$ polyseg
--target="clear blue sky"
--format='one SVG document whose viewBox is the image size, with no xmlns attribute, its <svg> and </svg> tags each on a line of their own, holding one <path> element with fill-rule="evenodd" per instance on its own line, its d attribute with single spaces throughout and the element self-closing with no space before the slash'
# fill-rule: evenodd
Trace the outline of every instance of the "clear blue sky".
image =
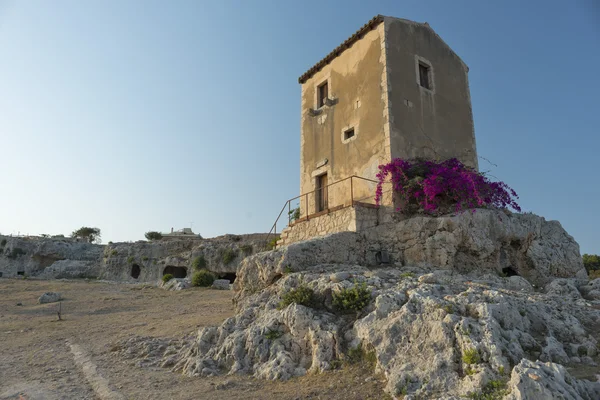
<svg viewBox="0 0 600 400">
<path fill-rule="evenodd" d="M 0 233 L 66 234 L 83 225 L 101 227 L 104 242 L 142 239 L 147 230 L 166 231 L 189 226 L 206 237 L 222 234 L 268 231 L 285 199 L 298 195 L 300 91 L 298 77 L 377 13 L 429 23 L 469 65 L 478 152 L 498 166 L 481 161 L 480 166 L 513 187 L 520 195 L 522 208 L 561 222 L 580 244 L 582 252 L 600 253 L 600 77 L 600 5 L 594 0 L 536 1 L 230 1 L 0 1 Z"/>
</svg>

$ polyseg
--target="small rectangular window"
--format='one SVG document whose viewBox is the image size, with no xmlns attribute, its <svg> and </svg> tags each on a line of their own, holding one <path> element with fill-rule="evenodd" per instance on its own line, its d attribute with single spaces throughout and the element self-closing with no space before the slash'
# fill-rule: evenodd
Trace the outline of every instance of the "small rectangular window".
<svg viewBox="0 0 600 400">
<path fill-rule="evenodd" d="M 318 86 L 317 101 L 317 108 L 320 108 L 325 105 L 325 102 L 328 97 L 328 83 L 326 80 L 324 83 Z"/>
<path fill-rule="evenodd" d="M 348 130 L 344 131 L 344 140 L 347 140 L 355 136 L 355 132 L 354 128 L 349 128 Z"/>
<path fill-rule="evenodd" d="M 431 85 L 430 66 L 427 65 L 422 63 L 419 63 L 419 72 L 420 86 L 430 90 L 432 89 Z"/>
</svg>

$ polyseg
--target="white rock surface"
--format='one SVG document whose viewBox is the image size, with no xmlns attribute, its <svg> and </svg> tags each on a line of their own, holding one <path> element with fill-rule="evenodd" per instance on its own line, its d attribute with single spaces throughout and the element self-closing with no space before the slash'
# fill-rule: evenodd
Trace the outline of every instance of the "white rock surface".
<svg viewBox="0 0 600 400">
<path fill-rule="evenodd" d="M 212 287 L 213 289 L 224 290 L 230 290 L 230 281 L 226 279 L 218 279 L 213 282 Z"/>
<path fill-rule="evenodd" d="M 41 304 L 51 303 L 60 301 L 62 298 L 61 299 L 61 294 L 56 292 L 47 292 L 43 294 L 38 298 L 38 303 Z"/>
<path fill-rule="evenodd" d="M 420 398 L 458 398 L 479 393 L 511 393 L 511 399 L 524 399 L 537 388 L 537 378 L 528 378 L 532 368 L 541 368 L 540 383 L 560 393 L 572 393 L 575 399 L 600 399 L 600 383 L 595 383 L 594 368 L 598 360 L 600 310 L 582 304 L 573 298 L 508 288 L 514 280 L 492 276 L 489 280 L 442 271 L 420 275 L 392 268 L 374 270 L 354 265 L 321 265 L 311 267 L 309 271 L 287 274 L 262 291 L 239 299 L 235 316 L 228 319 L 220 326 L 199 329 L 196 337 L 180 343 L 177 353 L 162 354 L 164 343 L 156 340 L 144 347 L 123 345 L 128 357 L 138 361 L 140 349 L 144 349 L 144 364 L 150 366 L 167 365 L 174 370 L 197 376 L 243 373 L 266 379 L 284 379 L 331 369 L 334 364 L 348 357 L 350 351 L 360 345 L 363 352 L 374 354 L 377 370 L 387 378 L 387 392 L 396 396 L 405 393 Z M 352 286 L 354 281 L 366 283 L 372 297 L 371 304 L 358 315 L 341 313 L 332 306 L 332 293 Z M 282 295 L 302 284 L 312 288 L 321 300 L 316 308 L 293 304 L 278 310 Z M 469 365 L 464 360 L 465 353 L 476 349 L 477 363 Z M 575 379 L 559 362 L 573 371 L 589 380 Z M 333 275 L 348 277 L 339 283 L 331 280 Z M 492 390 L 490 382 L 495 382 L 499 386 Z M 436 393 L 445 393 L 445 397 L 436 397 Z"/>
</svg>

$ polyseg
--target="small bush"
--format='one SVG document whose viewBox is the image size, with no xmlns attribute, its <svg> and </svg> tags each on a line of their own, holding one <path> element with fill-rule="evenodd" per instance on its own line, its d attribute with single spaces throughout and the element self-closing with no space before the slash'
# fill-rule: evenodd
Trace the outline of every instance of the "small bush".
<svg viewBox="0 0 600 400">
<path fill-rule="evenodd" d="M 581 357 L 587 356 L 588 352 L 586 346 L 582 345 L 578 347 L 578 351 L 577 352 L 580 358 Z"/>
<path fill-rule="evenodd" d="M 451 314 L 453 314 L 454 309 L 452 304 L 447 304 L 442 307 L 446 313 Z"/>
<path fill-rule="evenodd" d="M 316 295 L 313 290 L 304 285 L 300 285 L 299 287 L 288 292 L 284 294 L 281 301 L 278 306 L 279 309 L 283 309 L 293 303 L 313 308 L 318 304 L 318 299 Z"/>
<path fill-rule="evenodd" d="M 294 272 L 290 265 L 286 265 L 284 269 L 284 273 L 286 274 L 290 274 Z"/>
<path fill-rule="evenodd" d="M 162 278 L 162 282 L 166 284 L 169 281 L 175 277 L 171 274 L 164 274 Z"/>
<path fill-rule="evenodd" d="M 248 255 L 252 254 L 253 250 L 253 246 L 251 245 L 244 245 L 240 247 L 241 251 L 246 255 Z"/>
<path fill-rule="evenodd" d="M 281 237 L 277 236 L 276 237 L 267 242 L 267 249 L 269 250 L 273 250 L 277 246 L 277 242 L 280 238 Z"/>
<path fill-rule="evenodd" d="M 133 263 L 135 260 L 136 259 L 132 256 L 129 256 L 127 260 L 128 263 Z"/>
<path fill-rule="evenodd" d="M 4 247 L 6 245 L 7 241 L 6 239 L 2 239 L 2 241 L 0 241 L 0 247 Z"/>
<path fill-rule="evenodd" d="M 480 357 L 477 349 L 475 348 L 472 348 L 465 350 L 462 356 L 462 361 L 467 364 L 478 364 L 480 361 Z"/>
<path fill-rule="evenodd" d="M 347 357 L 347 361 L 352 364 L 357 364 L 355 363 L 363 362 L 367 364 L 370 368 L 375 368 L 377 361 L 377 356 L 375 350 L 368 351 L 363 348 L 361 343 L 356 348 L 350 349 L 348 351 Z"/>
<path fill-rule="evenodd" d="M 207 270 L 200 270 L 193 274 L 191 282 L 193 286 L 208 287 L 212 285 L 216 278 L 214 274 Z"/>
<path fill-rule="evenodd" d="M 352 288 L 345 288 L 333 294 L 333 306 L 342 311 L 360 311 L 370 303 L 371 299 L 371 293 L 364 282 L 359 284 L 355 282 Z"/>
<path fill-rule="evenodd" d="M 600 256 L 598 255 L 587 254 L 583 254 L 582 258 L 585 269 L 590 273 L 592 271 L 600 270 Z"/>
<path fill-rule="evenodd" d="M 500 366 L 498 369 L 498 373 L 501 375 L 504 375 L 505 374 L 505 370 L 504 366 Z"/>
<path fill-rule="evenodd" d="M 147 261 L 149 258 L 146 256 L 145 255 L 142 259 L 143 261 Z"/>
<path fill-rule="evenodd" d="M 469 376 L 474 375 L 476 372 L 476 370 L 470 367 L 467 367 L 465 370 L 465 374 Z"/>
<path fill-rule="evenodd" d="M 15 259 L 27 253 L 23 249 L 16 247 L 14 248 L 13 248 L 9 255 L 6 257 L 13 259 Z"/>
<path fill-rule="evenodd" d="M 161 233 L 156 231 L 150 231 L 145 233 L 145 238 L 148 240 L 152 241 L 157 240 L 161 240 L 163 237 Z"/>
<path fill-rule="evenodd" d="M 492 380 L 487 383 L 482 389 L 481 393 L 472 393 L 468 395 L 468 399 L 479 400 L 501 400 L 505 395 L 509 393 L 506 387 L 506 382 L 499 380 Z"/>
<path fill-rule="evenodd" d="M 113 249 L 110 254 L 113 256 L 114 256 L 118 255 L 118 251 L 115 249 Z"/>
<path fill-rule="evenodd" d="M 273 330 L 269 329 L 269 330 L 264 336 L 266 339 L 273 340 L 280 338 L 282 335 L 283 337 L 283 332 L 282 332 L 278 330 Z"/>
<path fill-rule="evenodd" d="M 410 272 L 405 272 L 401 274 L 400 273 L 400 278 L 406 279 L 404 278 L 410 278 L 414 277 L 414 273 Z"/>
<path fill-rule="evenodd" d="M 232 249 L 230 248 L 226 248 L 228 249 L 223 250 L 221 254 L 221 259 L 224 265 L 228 265 L 229 264 L 237 257 L 237 253 Z"/>
<path fill-rule="evenodd" d="M 600 278 L 600 270 L 592 270 L 594 271 L 589 271 L 589 279 L 592 280 Z"/>
<path fill-rule="evenodd" d="M 206 268 L 207 264 L 206 260 L 203 254 L 194 259 L 192 263 L 192 267 L 196 270 L 200 270 Z"/>
</svg>

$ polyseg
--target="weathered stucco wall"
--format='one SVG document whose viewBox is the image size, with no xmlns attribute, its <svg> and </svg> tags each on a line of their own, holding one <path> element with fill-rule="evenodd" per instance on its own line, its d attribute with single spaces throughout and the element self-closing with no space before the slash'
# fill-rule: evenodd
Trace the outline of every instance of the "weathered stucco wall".
<svg viewBox="0 0 600 400">
<path fill-rule="evenodd" d="M 328 174 L 328 183 L 332 183 L 353 175 L 374 179 L 379 165 L 389 159 L 384 132 L 385 118 L 385 92 L 382 88 L 382 81 L 385 77 L 385 59 L 382 52 L 383 40 L 383 23 L 376 28 L 366 33 L 362 39 L 356 42 L 308 80 L 302 85 L 301 120 L 301 193 L 307 193 L 315 190 L 316 176 L 324 173 Z M 329 206 L 335 206 L 349 200 L 349 181 L 330 188 L 328 192 Z M 317 109 L 317 87 L 327 80 L 329 88 L 329 97 L 335 99 L 335 104 L 322 106 L 318 115 L 311 115 L 310 109 Z M 310 214 L 315 213 L 315 195 L 301 199 L 301 214 L 306 215 L 306 202 Z M 373 196 L 375 190 L 367 185 L 357 185 L 354 189 L 355 197 Z M 343 140 L 343 131 L 351 127 L 355 128 L 355 136 L 350 140 Z M 327 163 L 321 166 L 326 158 Z"/>
<path fill-rule="evenodd" d="M 468 79 L 468 68 L 461 60 L 428 25 L 387 17 L 384 19 L 388 76 L 388 94 L 391 119 L 391 156 L 405 158 L 424 157 L 445 159 L 452 157 L 457 157 L 466 164 L 476 168 L 478 166 Z M 430 66 L 432 91 L 420 86 L 418 65 L 420 61 Z"/>
</svg>

